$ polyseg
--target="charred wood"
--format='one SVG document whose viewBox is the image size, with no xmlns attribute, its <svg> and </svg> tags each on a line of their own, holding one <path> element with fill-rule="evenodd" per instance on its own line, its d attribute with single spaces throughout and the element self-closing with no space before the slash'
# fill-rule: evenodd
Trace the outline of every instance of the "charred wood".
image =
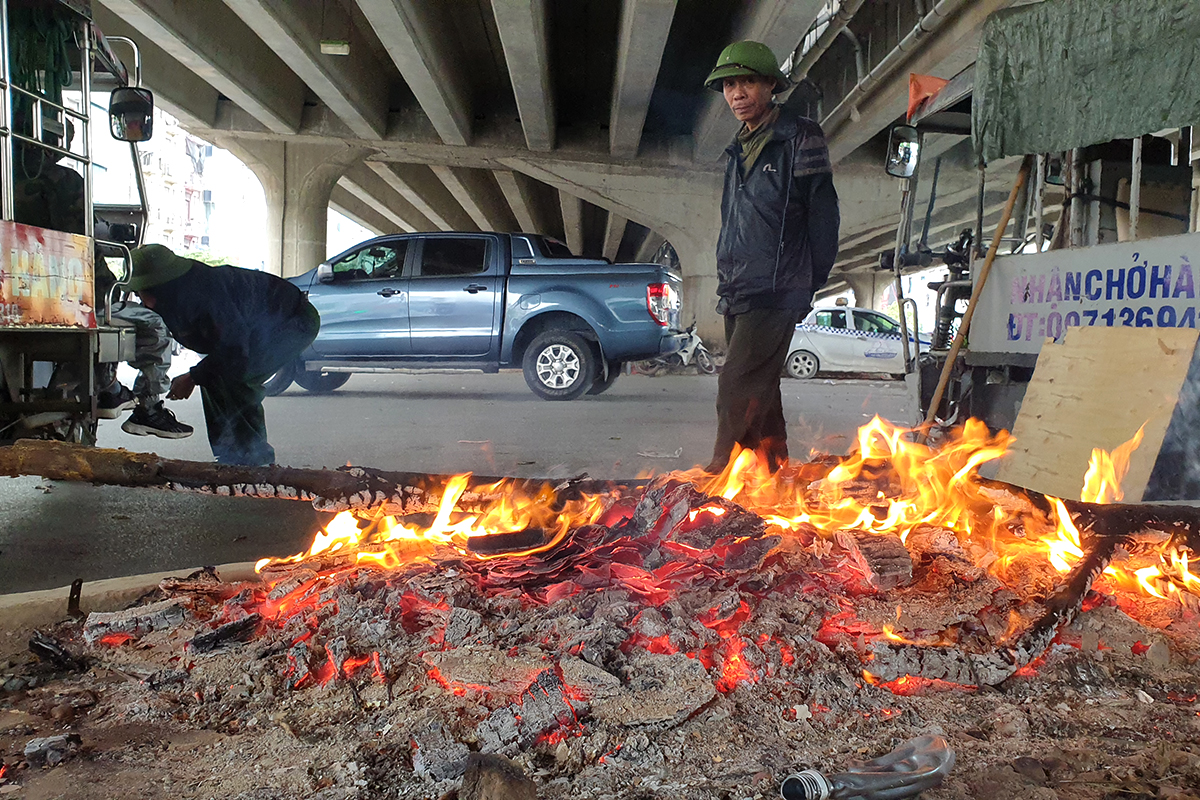
<svg viewBox="0 0 1200 800">
<path fill-rule="evenodd" d="M 153 631 L 176 627 L 184 621 L 186 603 L 184 598 L 172 598 L 158 602 L 115 612 L 92 612 L 88 616 L 83 629 L 84 638 L 90 646 L 108 635 L 126 635 L 137 637 Z"/>
<path fill-rule="evenodd" d="M 441 491 L 450 476 L 384 471 L 361 467 L 348 467 L 336 470 L 291 468 L 282 466 L 250 467 L 159 458 L 156 454 L 96 448 L 39 440 L 23 440 L 0 449 L 0 476 L 36 475 L 53 480 L 89 482 L 93 484 L 159 488 L 221 496 L 276 498 L 310 501 L 317 511 L 335 512 L 347 510 L 383 509 L 386 513 L 404 514 L 436 511 Z M 493 486 L 503 478 L 473 476 L 458 505 L 464 511 L 487 503 L 499 495 Z M 617 487 L 613 482 L 578 480 L 569 482 L 569 492 L 603 493 Z M 516 488 L 527 486 L 533 494 L 546 484 L 542 480 L 515 481 Z M 640 485 L 640 482 L 624 482 L 623 486 Z"/>
<path fill-rule="evenodd" d="M 85 670 L 87 666 L 87 660 L 74 655 L 56 638 L 40 631 L 35 631 L 28 642 L 29 649 L 41 660 L 51 663 L 57 668 L 73 672 Z"/>
<path fill-rule="evenodd" d="M 257 629 L 261 619 L 260 614 L 254 613 L 241 619 L 223 624 L 211 631 L 197 635 L 189 643 L 188 648 L 195 653 L 207 653 L 229 644 L 248 641 Z"/>
</svg>

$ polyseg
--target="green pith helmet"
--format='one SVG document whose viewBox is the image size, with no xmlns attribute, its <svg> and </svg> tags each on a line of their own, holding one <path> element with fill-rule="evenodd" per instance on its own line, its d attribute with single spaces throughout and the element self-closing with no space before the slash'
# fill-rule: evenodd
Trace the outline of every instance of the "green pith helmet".
<svg viewBox="0 0 1200 800">
<path fill-rule="evenodd" d="M 133 269 L 131 278 L 125 288 L 134 292 L 155 287 L 180 277 L 188 271 L 193 264 L 191 260 L 179 257 L 163 244 L 150 244 L 132 250 Z"/>
<path fill-rule="evenodd" d="M 777 59 L 769 47 L 761 43 L 753 41 L 740 41 L 729 45 L 722 51 L 714 68 L 705 81 L 706 87 L 719 92 L 723 91 L 723 80 L 727 77 L 750 75 L 760 75 L 775 79 L 774 93 L 778 94 L 791 86 L 790 81 L 779 68 Z"/>
</svg>

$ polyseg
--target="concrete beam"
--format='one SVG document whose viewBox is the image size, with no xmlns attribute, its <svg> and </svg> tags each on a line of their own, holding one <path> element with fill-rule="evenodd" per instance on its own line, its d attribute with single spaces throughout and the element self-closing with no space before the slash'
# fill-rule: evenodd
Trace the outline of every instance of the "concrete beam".
<svg viewBox="0 0 1200 800">
<path fill-rule="evenodd" d="M 206 127 L 215 124 L 219 92 L 166 52 L 104 7 L 93 5 L 94 21 L 109 36 L 124 36 L 138 43 L 142 64 L 144 85 L 155 93 L 156 103 L 179 119 L 184 126 Z M 127 46 L 118 44 L 113 46 L 119 56 L 133 66 Z"/>
<path fill-rule="evenodd" d="M 298 132 L 306 89 L 303 81 L 226 5 L 214 3 L 206 4 L 203 13 L 197 13 L 189 4 L 166 0 L 100 0 L 99 4 L 123 20 L 221 93 L 232 100 L 272 132 L 289 134 Z"/>
<path fill-rule="evenodd" d="M 384 71 L 369 50 L 362 36 L 344 13 L 344 21 L 350 32 L 350 55 L 336 57 L 320 54 L 320 43 L 326 10 L 342 11 L 340 4 L 298 3 L 291 0 L 223 0 L 253 30 L 356 135 L 369 139 L 381 139 L 385 133 L 388 109 L 388 89 Z"/>
<path fill-rule="evenodd" d="M 529 233 L 542 232 L 542 227 L 535 218 L 535 212 L 536 200 L 528 184 L 529 180 L 522 175 L 509 170 L 494 170 L 494 176 L 516 219 L 520 230 Z"/>
<path fill-rule="evenodd" d="M 489 171 L 485 170 L 435 165 L 431 169 L 481 230 L 508 231 L 515 229 L 516 223 L 499 188 Z"/>
<path fill-rule="evenodd" d="M 342 185 L 349 190 L 353 191 L 347 183 L 351 183 L 367 193 L 379 212 L 385 216 L 392 215 L 402 221 L 402 225 L 414 231 L 425 232 L 439 230 L 438 226 L 422 214 L 415 207 L 388 185 L 386 181 L 364 163 L 352 167 L 346 171 Z"/>
<path fill-rule="evenodd" d="M 416 227 L 373 197 L 369 190 L 344 175 L 339 181 L 337 185 L 358 200 L 373 209 L 381 216 L 401 231 L 408 233 L 416 232 Z"/>
<path fill-rule="evenodd" d="M 374 207 L 355 196 L 341 186 L 335 186 L 330 197 L 330 207 L 371 231 L 376 235 L 395 232 L 395 226 L 385 217 L 376 211 Z"/>
<path fill-rule="evenodd" d="M 547 34 L 546 0 L 492 0 L 492 6 L 528 148 L 535 151 L 549 151 L 555 146 L 555 112 L 550 69 Z"/>
<path fill-rule="evenodd" d="M 766 44 L 782 62 L 795 48 L 816 18 L 826 0 L 753 0 L 735 26 L 735 34 L 730 41 L 753 40 Z M 700 164 L 707 164 L 717 159 L 736 133 L 739 125 L 719 92 L 710 92 L 703 104 L 694 131 L 695 149 L 694 160 Z"/>
<path fill-rule="evenodd" d="M 583 199 L 559 189 L 559 197 L 567 245 L 574 254 L 583 255 L 583 224 L 582 219 Z"/>
<path fill-rule="evenodd" d="M 627 226 L 627 220 L 614 212 L 608 212 L 602 255 L 612 261 L 616 261 L 618 251 Z"/>
<path fill-rule="evenodd" d="M 419 0 L 357 0 L 358 6 L 372 27 L 442 140 L 451 145 L 467 145 L 471 137 L 471 91 L 463 69 L 466 59 L 458 43 L 459 39 L 444 19 L 448 11 L 439 3 L 430 3 Z"/>
<path fill-rule="evenodd" d="M 636 156 L 675 10 L 677 0 L 625 0 L 622 5 L 616 69 L 610 121 L 610 149 L 613 155 L 627 157 Z"/>
<path fill-rule="evenodd" d="M 439 179 L 428 166 L 417 164 L 395 164 L 373 161 L 366 164 L 393 189 L 440 229 L 446 231 L 470 231 L 479 229 Z"/>
<path fill-rule="evenodd" d="M 919 46 L 885 78 L 865 91 L 854 93 L 859 96 L 851 102 L 841 101 L 821 123 L 825 126 L 831 161 L 836 164 L 874 136 L 904 115 L 907 107 L 909 74 L 914 73 L 950 78 L 976 60 L 983 23 L 993 12 L 1011 5 L 1011 0 L 976 0 L 965 5 L 954 18 Z"/>
</svg>

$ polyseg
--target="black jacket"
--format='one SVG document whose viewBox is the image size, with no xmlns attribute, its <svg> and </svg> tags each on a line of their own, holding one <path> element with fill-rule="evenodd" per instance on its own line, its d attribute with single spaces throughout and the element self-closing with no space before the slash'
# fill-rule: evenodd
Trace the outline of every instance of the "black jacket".
<svg viewBox="0 0 1200 800">
<path fill-rule="evenodd" d="M 217 379 L 239 380 L 261 374 L 267 365 L 274 364 L 276 352 L 310 331 L 315 334 L 319 319 L 299 288 L 283 279 L 268 273 L 228 266 L 209 266 L 195 261 L 191 269 L 180 277 L 150 289 L 155 299 L 154 311 L 160 315 L 176 340 L 183 346 L 207 356 L 189 372 L 199 386 L 211 385 Z"/>
<path fill-rule="evenodd" d="M 812 294 L 824 285 L 836 258 L 840 219 L 827 148 L 820 126 L 784 107 L 776 122 L 771 140 L 766 143 L 748 175 L 743 179 L 739 163 L 740 145 L 736 140 L 729 146 L 722 203 L 722 226 L 717 249 L 719 314 L 734 315 L 757 309 L 805 309 L 811 304 Z"/>
</svg>

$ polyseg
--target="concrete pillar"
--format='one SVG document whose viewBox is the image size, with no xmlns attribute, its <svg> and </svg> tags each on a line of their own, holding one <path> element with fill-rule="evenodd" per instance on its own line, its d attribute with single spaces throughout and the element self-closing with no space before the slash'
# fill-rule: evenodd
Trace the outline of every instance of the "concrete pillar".
<svg viewBox="0 0 1200 800">
<path fill-rule="evenodd" d="M 348 146 L 344 144 L 315 144 L 219 137 L 216 144 L 230 151 L 251 169 L 262 184 L 268 210 L 267 237 L 268 243 L 267 271 L 285 277 L 292 277 L 313 268 L 326 258 L 327 213 L 333 189 L 349 167 L 359 163 L 374 151 L 369 148 Z"/>
<path fill-rule="evenodd" d="M 846 274 L 841 276 L 854 292 L 854 305 L 861 307 L 877 309 L 887 287 L 893 283 L 894 277 L 890 272 L 871 272 Z"/>
</svg>

